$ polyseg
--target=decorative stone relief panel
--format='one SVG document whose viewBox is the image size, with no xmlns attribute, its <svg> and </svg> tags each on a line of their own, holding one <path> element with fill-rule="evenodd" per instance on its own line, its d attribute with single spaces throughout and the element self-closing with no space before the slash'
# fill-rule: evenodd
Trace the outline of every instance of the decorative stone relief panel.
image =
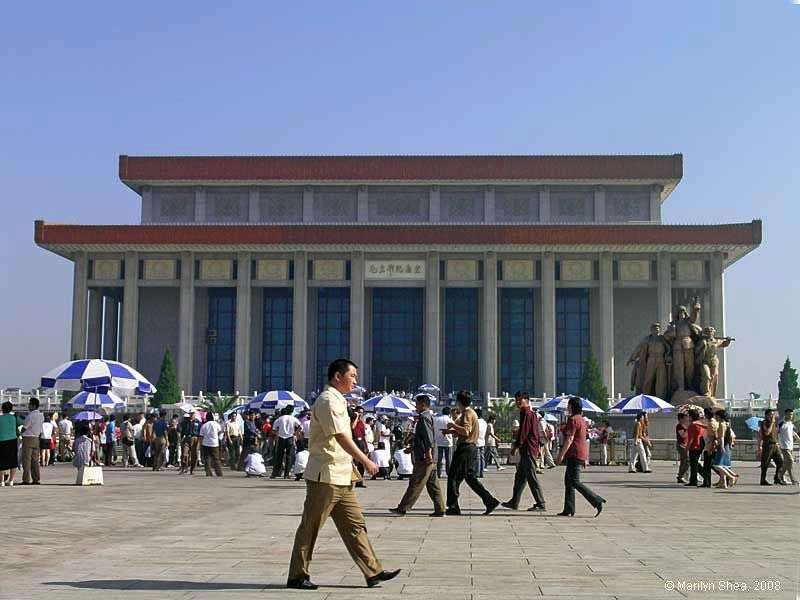
<svg viewBox="0 0 800 600">
<path fill-rule="evenodd" d="M 143 278 L 146 280 L 172 280 L 177 279 L 177 265 L 175 259 L 145 259 L 143 262 Z"/>
<path fill-rule="evenodd" d="M 194 216 L 195 194 L 193 190 L 183 189 L 164 189 L 154 188 L 152 192 L 153 209 L 152 213 L 153 221 L 158 222 L 190 222 L 194 221 Z"/>
<path fill-rule="evenodd" d="M 502 272 L 504 281 L 530 281 L 534 280 L 535 272 L 534 260 L 524 260 L 514 259 L 512 260 L 502 260 Z"/>
<path fill-rule="evenodd" d="M 429 218 L 429 188 L 425 187 L 418 188 L 369 188 L 368 195 L 368 212 L 369 220 L 373 222 L 427 222 Z"/>
<path fill-rule="evenodd" d="M 339 190 L 334 190 L 314 189 L 314 208 L 313 213 L 315 222 L 353 222 L 357 221 L 357 192 L 355 189 Z"/>
<path fill-rule="evenodd" d="M 539 222 L 539 195 L 538 191 L 534 189 L 506 188 L 496 188 L 495 193 L 495 222 Z"/>
<path fill-rule="evenodd" d="M 619 260 L 619 279 L 622 281 L 647 281 L 651 280 L 651 262 L 648 260 Z"/>
<path fill-rule="evenodd" d="M 551 201 L 551 219 L 555 222 L 592 222 L 594 215 L 594 200 L 593 193 L 589 191 L 551 191 L 550 197 Z"/>
<path fill-rule="evenodd" d="M 593 277 L 593 264 L 591 260 L 560 260 L 560 281 L 592 281 Z"/>
<path fill-rule="evenodd" d="M 440 222 L 482 222 L 484 218 L 484 193 L 482 188 L 454 188 L 442 187 L 440 191 Z"/>
<path fill-rule="evenodd" d="M 121 261 L 116 259 L 95 259 L 93 262 L 93 278 L 97 280 L 117 280 L 121 278 Z"/>
<path fill-rule="evenodd" d="M 323 281 L 340 281 L 345 280 L 346 273 L 344 260 L 337 260 L 326 259 L 322 260 L 313 260 L 313 279 Z"/>
<path fill-rule="evenodd" d="M 704 261 L 700 260 L 676 260 L 676 277 L 678 281 L 705 281 L 704 266 Z"/>
<path fill-rule="evenodd" d="M 606 222 L 650 221 L 650 203 L 649 192 L 643 191 L 619 190 L 606 190 Z"/>
<path fill-rule="evenodd" d="M 476 281 L 478 278 L 478 261 L 474 260 L 469 260 L 451 259 L 446 261 L 446 267 L 445 272 L 447 281 Z"/>
<path fill-rule="evenodd" d="M 302 221 L 302 201 L 303 195 L 302 190 L 291 188 L 261 188 L 259 194 L 259 221 L 264 222 L 278 223 L 285 222 L 297 222 Z"/>
<path fill-rule="evenodd" d="M 212 188 L 208 188 L 206 192 L 206 221 L 211 222 L 246 222 L 248 218 L 246 207 L 249 194 L 247 190 L 216 190 Z"/>
<path fill-rule="evenodd" d="M 228 259 L 204 259 L 200 261 L 200 279 L 209 281 L 220 280 L 233 280 L 233 261 Z"/>
<path fill-rule="evenodd" d="M 274 259 L 258 259 L 256 262 L 256 280 L 263 281 L 286 281 L 289 277 L 289 264 L 288 260 Z"/>
</svg>

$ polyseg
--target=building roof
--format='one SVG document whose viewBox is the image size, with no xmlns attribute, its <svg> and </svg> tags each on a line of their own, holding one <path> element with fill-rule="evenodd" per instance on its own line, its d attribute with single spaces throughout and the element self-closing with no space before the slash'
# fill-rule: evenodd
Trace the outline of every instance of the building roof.
<svg viewBox="0 0 800 600">
<path fill-rule="evenodd" d="M 557 251 L 649 251 L 670 250 L 686 252 L 727 252 L 726 265 L 759 246 L 762 238 L 762 221 L 755 220 L 749 223 L 709 225 L 591 224 L 572 225 L 552 224 L 530 225 L 395 225 L 385 227 L 372 224 L 354 225 L 320 225 L 298 224 L 264 225 L 251 224 L 231 225 L 64 225 L 35 221 L 35 242 L 42 247 L 67 257 L 74 251 L 121 251 L 130 250 L 153 251 L 287 251 L 307 249 L 314 251 L 344 251 L 375 248 L 385 251 L 387 246 L 401 247 L 405 250 L 452 250 L 457 248 L 505 251 L 540 251 L 548 248 Z"/>
<path fill-rule="evenodd" d="M 556 156 L 534 155 L 404 156 L 119 156 L 119 178 L 137 191 L 144 185 L 291 183 L 420 183 L 519 182 L 625 183 L 636 182 L 662 185 L 667 195 L 682 178 L 683 158 L 681 154 L 667 155 L 566 155 Z"/>
</svg>

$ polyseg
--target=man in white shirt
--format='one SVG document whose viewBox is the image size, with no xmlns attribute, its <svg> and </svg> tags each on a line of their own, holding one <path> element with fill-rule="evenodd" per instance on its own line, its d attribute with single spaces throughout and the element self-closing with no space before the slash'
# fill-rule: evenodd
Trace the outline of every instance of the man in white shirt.
<svg viewBox="0 0 800 600">
<path fill-rule="evenodd" d="M 40 470 L 39 466 L 40 450 L 40 444 L 39 439 L 42 432 L 42 427 L 44 420 L 43 414 L 38 410 L 39 404 L 38 398 L 31 398 L 29 404 L 29 412 L 24 421 L 22 437 L 23 473 L 23 481 L 21 485 L 40 484 Z"/>
<path fill-rule="evenodd" d="M 442 462 L 445 461 L 445 471 L 448 472 L 450 468 L 450 461 L 452 452 L 453 440 L 452 434 L 445 433 L 449 424 L 453 422 L 450 416 L 450 407 L 444 407 L 441 415 L 434 417 L 434 430 L 437 448 L 437 477 L 442 478 Z"/>
<path fill-rule="evenodd" d="M 236 418 L 237 410 L 228 415 L 228 419 L 225 428 L 225 438 L 228 451 L 229 466 L 234 470 L 239 462 L 242 449 L 242 429 L 240 428 Z"/>
<path fill-rule="evenodd" d="M 798 480 L 793 472 L 793 463 L 794 445 L 795 441 L 800 442 L 800 437 L 797 432 L 793 422 L 794 412 L 791 408 L 784 411 L 784 420 L 779 424 L 778 431 L 778 444 L 782 457 L 783 461 L 778 473 L 775 474 L 778 481 L 784 481 L 787 473 L 793 486 L 798 484 Z"/>
<path fill-rule="evenodd" d="M 403 480 L 405 478 L 410 476 L 413 472 L 413 462 L 411 454 L 405 452 L 402 448 L 398 448 L 394 454 L 394 459 L 399 480 Z"/>
<path fill-rule="evenodd" d="M 277 442 L 271 479 L 279 477 L 283 474 L 284 478 L 289 478 L 294 463 L 295 453 L 295 434 L 302 426 L 299 420 L 292 415 L 293 407 L 290 406 L 283 409 L 282 414 L 279 418 L 275 420 L 272 426 L 272 432 L 277 438 Z"/>
<path fill-rule="evenodd" d="M 266 473 L 266 469 L 262 455 L 257 452 L 255 448 L 251 448 L 251 453 L 245 458 L 244 469 L 247 477 L 254 476 L 263 477 Z"/>
<path fill-rule="evenodd" d="M 388 418 L 384 415 L 377 420 L 376 429 L 376 440 L 380 443 L 382 442 L 387 452 L 391 456 L 391 441 L 392 435 L 391 430 L 388 424 Z"/>
<path fill-rule="evenodd" d="M 475 470 L 477 478 L 482 478 L 484 474 L 485 464 L 485 448 L 486 442 L 487 422 L 482 418 L 482 409 L 478 408 L 475 411 L 478 417 L 478 437 L 476 442 L 477 454 Z"/>
<path fill-rule="evenodd" d="M 200 428 L 200 433 L 203 459 L 206 476 L 211 477 L 213 468 L 215 474 L 219 477 L 223 476 L 219 450 L 220 437 L 222 433 L 222 429 L 219 423 L 215 421 L 211 412 L 207 412 L 206 421 Z"/>
<path fill-rule="evenodd" d="M 390 455 L 383 442 L 379 442 L 377 448 L 370 453 L 370 458 L 378 468 L 378 472 L 372 477 L 373 480 L 379 478 L 388 479 L 390 472 Z"/>
<path fill-rule="evenodd" d="M 58 456 L 59 462 L 65 462 L 65 455 L 72 450 L 73 424 L 64 414 L 58 424 L 59 433 Z"/>
</svg>

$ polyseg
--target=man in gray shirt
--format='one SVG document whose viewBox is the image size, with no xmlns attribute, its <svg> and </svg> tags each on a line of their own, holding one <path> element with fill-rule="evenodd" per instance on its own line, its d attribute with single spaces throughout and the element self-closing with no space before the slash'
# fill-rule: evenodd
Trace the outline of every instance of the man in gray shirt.
<svg viewBox="0 0 800 600">
<path fill-rule="evenodd" d="M 433 424 L 433 416 L 430 409 L 431 397 L 425 394 L 420 394 L 415 397 L 416 409 L 419 414 L 419 418 L 415 429 L 411 448 L 405 450 L 413 455 L 413 471 L 406 491 L 398 506 L 389 511 L 399 515 L 403 515 L 412 508 L 425 487 L 434 504 L 434 511 L 430 516 L 442 517 L 445 513 L 445 503 L 438 481 L 436 465 L 434 461 L 436 454 L 436 445 Z"/>
</svg>

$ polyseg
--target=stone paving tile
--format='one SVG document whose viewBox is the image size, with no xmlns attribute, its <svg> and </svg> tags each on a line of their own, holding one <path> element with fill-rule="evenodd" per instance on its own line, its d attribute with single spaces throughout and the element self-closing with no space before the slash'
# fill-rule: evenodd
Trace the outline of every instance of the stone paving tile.
<svg viewBox="0 0 800 600">
<path fill-rule="evenodd" d="M 762 579 L 769 575 L 783 584 L 779 592 L 759 594 L 766 599 L 795 598 L 800 590 L 797 489 L 760 488 L 754 462 L 735 466 L 744 477 L 734 490 L 687 490 L 673 485 L 674 464 L 656 463 L 653 475 L 628 475 L 623 468 L 589 469 L 583 478 L 609 501 L 600 519 L 594 519 L 592 509 L 578 497 L 578 517 L 570 519 L 556 517 L 563 493 L 561 468 L 540 476 L 551 512 L 546 515 L 501 509 L 483 518 L 479 500 L 466 489 L 462 492 L 464 516 L 431 520 L 429 500 L 423 495 L 417 508 L 403 519 L 385 512 L 402 496 L 406 482 L 371 482 L 360 493 L 371 539 L 386 568 L 403 568 L 402 576 L 375 589 L 366 589 L 363 577 L 348 556 L 332 523 L 322 530 L 312 565 L 313 579 L 323 587 L 314 593 L 285 590 L 290 552 L 305 490 L 302 483 L 248 479 L 228 471 L 222 480 L 179 476 L 172 472 L 106 470 L 106 487 L 78 488 L 68 485 L 74 471 L 64 465 L 44 470 L 45 486 L 2 488 L 0 498 L 6 517 L 3 534 L 12 540 L 0 566 L 0 599 L 112 599 L 122 591 L 127 599 L 205 600 L 303 597 L 316 600 L 403 599 L 466 600 L 540 598 L 590 598 L 627 600 L 755 598 L 759 595 L 677 593 L 665 589 L 666 581 Z M 483 483 L 502 500 L 509 496 L 514 472 L 489 473 Z M 709 552 L 709 539 L 726 540 L 715 553 Z"/>
</svg>

